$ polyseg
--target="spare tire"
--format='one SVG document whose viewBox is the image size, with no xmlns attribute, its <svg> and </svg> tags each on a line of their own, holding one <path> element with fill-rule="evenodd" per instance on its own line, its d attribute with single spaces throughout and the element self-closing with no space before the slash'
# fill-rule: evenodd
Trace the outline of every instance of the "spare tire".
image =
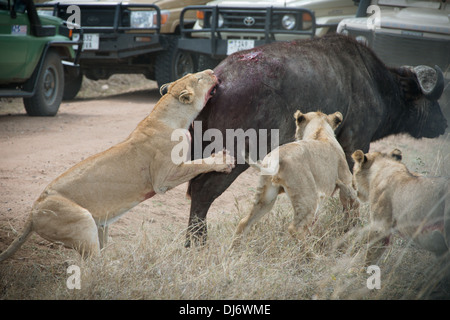
<svg viewBox="0 0 450 320">
<path fill-rule="evenodd" d="M 190 52 L 178 49 L 178 36 L 171 36 L 166 38 L 168 42 L 166 43 L 167 49 L 162 52 L 156 57 L 155 66 L 155 78 L 159 87 L 167 83 L 172 82 L 184 76 L 189 73 L 193 73 L 197 72 L 198 66 L 198 55 Z"/>
</svg>

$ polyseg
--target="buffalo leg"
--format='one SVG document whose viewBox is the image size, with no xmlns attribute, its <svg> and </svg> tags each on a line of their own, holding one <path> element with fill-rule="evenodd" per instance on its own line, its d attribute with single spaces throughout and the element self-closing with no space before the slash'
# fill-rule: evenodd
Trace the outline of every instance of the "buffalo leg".
<svg viewBox="0 0 450 320">
<path fill-rule="evenodd" d="M 228 174 L 213 172 L 197 176 L 190 181 L 188 193 L 190 194 L 191 200 L 190 216 L 188 225 L 187 236 L 185 246 L 190 247 L 192 241 L 203 245 L 206 241 L 207 232 L 206 217 L 208 211 L 213 201 L 223 193 L 241 173 L 245 171 L 249 166 L 246 163 L 241 165 L 238 165 Z"/>
</svg>

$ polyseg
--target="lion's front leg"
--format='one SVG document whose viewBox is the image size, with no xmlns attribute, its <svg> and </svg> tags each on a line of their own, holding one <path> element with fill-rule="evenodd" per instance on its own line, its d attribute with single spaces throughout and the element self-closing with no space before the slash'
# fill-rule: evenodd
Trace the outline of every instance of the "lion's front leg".
<svg viewBox="0 0 450 320">
<path fill-rule="evenodd" d="M 235 166 L 235 158 L 230 155 L 228 151 L 221 151 L 214 154 L 207 158 L 199 159 L 192 161 L 185 161 L 174 167 L 164 183 L 160 183 L 160 185 L 168 186 L 168 188 L 174 187 L 188 181 L 201 174 L 214 171 L 221 172 L 230 173 Z M 155 190 L 158 190 L 157 185 Z"/>
<path fill-rule="evenodd" d="M 391 234 L 392 222 L 392 217 L 391 210 L 389 205 L 383 206 L 384 201 L 380 198 L 380 205 L 371 208 L 370 219 L 370 228 L 369 226 L 367 249 L 365 262 L 368 265 L 376 264 L 378 260 L 385 250 L 389 243 L 390 238 Z"/>
</svg>

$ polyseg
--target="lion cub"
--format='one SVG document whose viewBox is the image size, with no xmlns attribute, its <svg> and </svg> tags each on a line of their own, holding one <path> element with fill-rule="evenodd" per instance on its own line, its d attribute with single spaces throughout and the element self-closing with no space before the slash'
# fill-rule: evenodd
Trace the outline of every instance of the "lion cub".
<svg viewBox="0 0 450 320">
<path fill-rule="evenodd" d="M 241 220 L 236 231 L 233 246 L 239 243 L 240 237 L 247 232 L 253 224 L 272 208 L 278 194 L 286 192 L 294 209 L 294 218 L 288 229 L 291 234 L 300 238 L 304 235 L 318 208 L 321 198 L 331 196 L 336 190 L 340 188 L 340 200 L 347 209 L 357 203 L 356 193 L 351 186 L 352 180 L 352 175 L 350 171 L 342 148 L 335 137 L 334 131 L 342 121 L 342 114 L 338 112 L 328 115 L 321 112 L 311 112 L 304 114 L 297 110 L 294 116 L 296 123 L 296 141 L 285 144 L 275 149 L 263 159 L 261 166 L 257 166 L 261 172 L 259 184 L 254 205 L 249 215 Z M 274 169 L 271 173 L 270 166 Z M 278 156 L 274 160 L 274 154 Z"/>
<path fill-rule="evenodd" d="M 450 205 L 449 178 L 439 177 L 426 177 L 410 172 L 401 161 L 402 155 L 400 150 L 394 149 L 390 154 L 375 152 L 365 154 L 360 150 L 355 151 L 352 156 L 355 162 L 353 174 L 353 184 L 361 201 L 368 201 L 370 206 L 370 217 L 371 223 L 368 238 L 368 248 L 365 262 L 369 265 L 375 264 L 389 242 L 390 236 L 394 230 L 398 231 L 401 235 L 412 239 L 423 248 L 440 255 L 448 252 L 450 245 Z"/>
</svg>

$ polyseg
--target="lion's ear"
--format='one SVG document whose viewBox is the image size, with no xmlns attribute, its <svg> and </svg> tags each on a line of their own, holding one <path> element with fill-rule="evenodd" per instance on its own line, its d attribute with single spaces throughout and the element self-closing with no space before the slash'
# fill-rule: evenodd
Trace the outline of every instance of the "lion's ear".
<svg viewBox="0 0 450 320">
<path fill-rule="evenodd" d="M 352 154 L 352 156 L 353 160 L 357 163 L 363 163 L 367 161 L 367 158 L 363 152 L 364 151 L 358 150 Z"/>
<path fill-rule="evenodd" d="M 334 112 L 336 113 L 327 116 L 328 118 L 328 120 L 333 129 L 336 129 L 342 121 L 343 120 L 343 116 L 342 113 L 338 112 Z"/>
<path fill-rule="evenodd" d="M 395 149 L 391 151 L 389 155 L 392 158 L 397 161 L 401 161 L 402 159 L 402 153 L 399 149 Z"/>
<path fill-rule="evenodd" d="M 298 123 L 302 122 L 305 118 L 303 114 L 300 110 L 297 110 L 294 114 L 294 118 L 295 118 L 297 123 Z"/>
<path fill-rule="evenodd" d="M 179 97 L 179 101 L 185 104 L 191 104 L 194 100 L 194 94 L 191 88 L 187 87 L 187 88 L 181 91 Z"/>
</svg>

